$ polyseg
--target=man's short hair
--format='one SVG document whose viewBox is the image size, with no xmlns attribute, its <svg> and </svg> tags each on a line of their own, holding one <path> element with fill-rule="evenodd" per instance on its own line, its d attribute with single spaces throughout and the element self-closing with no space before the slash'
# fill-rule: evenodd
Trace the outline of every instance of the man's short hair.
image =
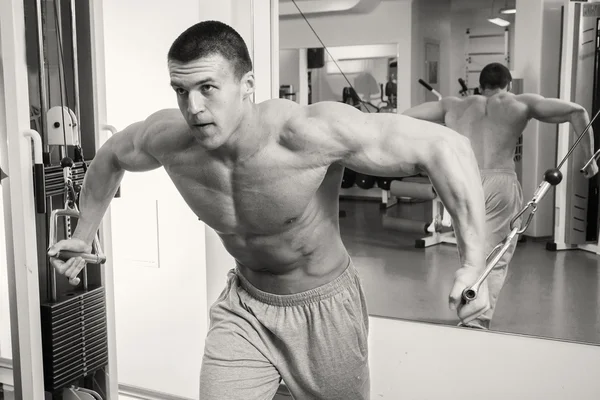
<svg viewBox="0 0 600 400">
<path fill-rule="evenodd" d="M 508 68 L 503 65 L 499 63 L 490 63 L 483 68 L 480 74 L 479 82 L 482 89 L 505 89 L 512 80 L 512 77 Z"/>
<path fill-rule="evenodd" d="M 169 50 L 168 55 L 168 60 L 184 63 L 190 62 L 208 56 L 219 54 L 230 62 L 234 70 L 234 73 L 237 79 L 241 79 L 243 75 L 252 70 L 252 62 L 246 45 L 243 39 L 236 30 L 224 23 L 217 21 L 203 21 L 192 26 L 186 30 L 174 41 Z"/>
</svg>

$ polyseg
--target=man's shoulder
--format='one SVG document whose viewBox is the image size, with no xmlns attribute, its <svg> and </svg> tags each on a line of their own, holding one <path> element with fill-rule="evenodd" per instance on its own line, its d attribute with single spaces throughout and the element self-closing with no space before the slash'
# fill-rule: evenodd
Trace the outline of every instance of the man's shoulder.
<svg viewBox="0 0 600 400">
<path fill-rule="evenodd" d="M 301 105 L 293 101 L 282 99 L 272 99 L 259 104 L 262 125 L 282 130 L 297 130 L 321 124 L 319 122 L 325 122 L 327 118 L 331 117 L 340 111 L 346 110 L 349 106 L 342 103 L 330 101 L 319 102 L 311 105 Z"/>
<path fill-rule="evenodd" d="M 259 111 L 262 116 L 267 118 L 271 118 L 274 116 L 283 116 L 293 112 L 303 107 L 294 101 L 286 99 L 276 98 L 264 101 L 258 104 Z"/>
<path fill-rule="evenodd" d="M 187 144 L 192 138 L 189 134 L 189 126 L 178 109 L 162 109 L 151 114 L 145 121 L 146 128 L 143 140 L 149 149 L 161 149 L 161 151 L 172 151 Z"/>
<path fill-rule="evenodd" d="M 161 109 L 149 115 L 144 122 L 147 128 L 152 129 L 156 134 L 163 130 L 174 131 L 178 131 L 187 129 L 187 124 L 181 113 L 178 109 L 174 109 Z"/>
<path fill-rule="evenodd" d="M 508 92 L 504 92 L 496 95 L 488 99 L 488 103 L 491 107 L 497 105 L 503 109 L 509 110 L 513 113 L 515 117 L 521 113 L 526 113 L 529 102 L 532 96 L 536 96 L 538 95 L 520 94 L 516 94 Z"/>
<path fill-rule="evenodd" d="M 335 121 L 342 119 L 346 112 L 353 107 L 342 103 L 330 101 L 317 103 L 309 105 L 300 105 L 294 102 L 282 100 L 270 100 L 269 102 L 261 103 L 264 125 L 276 130 L 280 144 L 294 151 L 306 150 L 311 152 L 318 151 L 323 147 L 328 147 L 327 143 L 335 139 Z"/>
<path fill-rule="evenodd" d="M 443 107 L 446 112 L 451 112 L 463 109 L 469 106 L 478 101 L 479 101 L 478 96 L 459 97 L 453 96 L 447 96 L 442 99 L 441 103 Z"/>
<path fill-rule="evenodd" d="M 263 119 L 271 120 L 281 120 L 286 122 L 290 119 L 314 118 L 318 118 L 326 115 L 330 115 L 330 113 L 353 108 L 344 103 L 332 101 L 323 101 L 308 105 L 301 105 L 293 101 L 285 99 L 269 99 L 258 104 L 260 113 Z"/>
</svg>

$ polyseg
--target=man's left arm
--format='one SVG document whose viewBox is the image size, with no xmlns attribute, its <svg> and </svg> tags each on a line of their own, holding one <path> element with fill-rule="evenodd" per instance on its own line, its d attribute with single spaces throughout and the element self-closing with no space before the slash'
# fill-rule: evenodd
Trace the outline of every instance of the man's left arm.
<svg viewBox="0 0 600 400">
<path fill-rule="evenodd" d="M 426 102 L 406 110 L 401 114 L 414 118 L 427 121 L 439 123 L 444 123 L 449 103 L 455 99 L 451 97 L 447 97 L 439 101 Z"/>
<path fill-rule="evenodd" d="M 526 105 L 529 111 L 529 117 L 536 119 L 542 122 L 560 124 L 558 123 L 570 122 L 575 132 L 576 136 L 581 135 L 590 121 L 589 115 L 584 107 L 576 103 L 554 98 L 548 98 L 535 94 L 525 94 L 517 95 L 516 99 Z M 594 135 L 591 125 L 582 141 L 581 148 L 585 161 L 591 158 L 594 153 Z M 585 177 L 590 178 L 596 175 L 599 166 L 594 161 L 585 172 Z"/>
<path fill-rule="evenodd" d="M 450 308 L 459 308 L 459 316 L 465 322 L 485 311 L 489 305 L 486 294 L 464 307 L 460 307 L 462 290 L 474 282 L 485 267 L 484 241 L 485 235 L 485 218 L 484 197 L 477 163 L 468 139 L 443 126 L 395 114 L 366 114 L 340 103 L 322 102 L 309 107 L 308 115 L 311 126 L 321 126 L 322 147 L 329 150 L 334 162 L 338 162 L 358 172 L 378 176 L 395 177 L 423 172 L 427 174 L 440 198 L 453 219 L 461 265 L 451 295 Z"/>
</svg>

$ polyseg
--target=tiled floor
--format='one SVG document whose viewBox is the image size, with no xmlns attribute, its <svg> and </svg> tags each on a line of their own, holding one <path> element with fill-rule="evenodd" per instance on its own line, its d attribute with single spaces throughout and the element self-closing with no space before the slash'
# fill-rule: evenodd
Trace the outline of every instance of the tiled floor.
<svg viewBox="0 0 600 400">
<path fill-rule="evenodd" d="M 382 213 L 377 202 L 342 200 L 339 208 L 346 211 L 347 217 L 340 219 L 340 227 L 344 241 L 361 274 L 371 315 L 455 325 L 457 321 L 456 314 L 448 309 L 447 298 L 459 262 L 455 245 L 439 245 L 423 249 L 414 249 L 414 240 L 420 236 L 387 230 L 382 227 Z M 600 257 L 584 251 L 552 252 L 545 250 L 545 241 L 528 241 L 519 245 L 509 269 L 507 281 L 500 298 L 492 325 L 494 330 L 585 342 L 600 343 Z M 404 214 L 416 215 L 416 219 L 422 219 L 423 211 L 419 205 L 408 206 L 402 205 Z"/>
</svg>

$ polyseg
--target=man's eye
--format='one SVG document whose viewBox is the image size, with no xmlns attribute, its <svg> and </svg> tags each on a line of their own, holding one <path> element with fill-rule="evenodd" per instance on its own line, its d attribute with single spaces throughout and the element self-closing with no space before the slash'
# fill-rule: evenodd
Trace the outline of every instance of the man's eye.
<svg viewBox="0 0 600 400">
<path fill-rule="evenodd" d="M 214 86 L 210 85 L 202 85 L 201 88 L 202 91 L 205 92 L 209 92 L 213 90 L 214 88 Z"/>
<path fill-rule="evenodd" d="M 182 96 L 187 94 L 187 91 L 184 89 L 180 88 L 176 88 L 175 90 L 178 95 L 182 95 Z"/>
</svg>

